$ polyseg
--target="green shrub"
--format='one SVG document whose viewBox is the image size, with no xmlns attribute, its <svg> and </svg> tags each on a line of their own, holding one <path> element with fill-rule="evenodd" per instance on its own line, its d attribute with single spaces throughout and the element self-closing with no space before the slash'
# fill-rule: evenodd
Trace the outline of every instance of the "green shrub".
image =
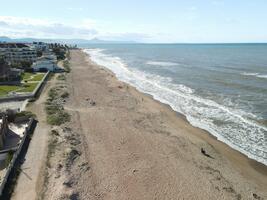
<svg viewBox="0 0 267 200">
<path fill-rule="evenodd" d="M 36 118 L 36 115 L 29 111 L 21 111 L 23 112 L 16 113 L 16 117 L 22 117 L 26 116 L 30 118 Z"/>
<path fill-rule="evenodd" d="M 64 60 L 63 62 L 63 66 L 66 72 L 69 73 L 71 71 L 70 66 L 70 64 L 68 60 Z"/>
<path fill-rule="evenodd" d="M 63 111 L 58 111 L 60 112 L 57 112 L 51 115 L 48 115 L 47 118 L 48 123 L 52 125 L 56 125 L 58 126 L 70 121 L 70 116 L 67 112 Z"/>
<path fill-rule="evenodd" d="M 61 96 L 63 99 L 64 97 L 64 99 L 69 97 L 69 93 L 68 92 L 64 92 Z"/>
<path fill-rule="evenodd" d="M 66 76 L 64 74 L 60 74 L 57 78 L 57 80 L 61 80 L 62 81 L 66 80 Z"/>
<path fill-rule="evenodd" d="M 60 102 L 62 102 L 63 98 L 67 98 L 69 95 L 69 93 L 65 91 L 60 95 L 62 88 L 61 90 L 58 86 L 57 88 L 53 88 L 49 91 L 48 96 L 49 96 L 45 103 L 45 108 L 47 115 L 47 122 L 51 125 L 56 125 L 58 126 L 70 121 L 70 116 L 66 111 L 65 113 L 63 105 L 62 106 Z"/>
</svg>

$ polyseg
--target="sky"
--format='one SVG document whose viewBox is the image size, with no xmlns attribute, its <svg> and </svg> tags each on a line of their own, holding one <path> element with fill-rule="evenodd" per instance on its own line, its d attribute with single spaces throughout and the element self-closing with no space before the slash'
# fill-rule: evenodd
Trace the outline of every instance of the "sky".
<svg viewBox="0 0 267 200">
<path fill-rule="evenodd" d="M 98 38 L 105 40 L 133 41 L 149 43 L 216 43 L 239 42 L 267 42 L 267 0 L 0 0 L 1 11 L 0 14 L 0 36 L 7 36 L 13 38 L 29 37 L 38 38 L 60 38 L 69 39 L 73 38 L 86 39 Z"/>
</svg>

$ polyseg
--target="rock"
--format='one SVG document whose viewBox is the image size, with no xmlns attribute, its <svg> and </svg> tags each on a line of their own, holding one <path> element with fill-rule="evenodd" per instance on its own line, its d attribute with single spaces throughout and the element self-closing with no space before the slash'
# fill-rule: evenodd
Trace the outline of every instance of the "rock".
<svg viewBox="0 0 267 200">
<path fill-rule="evenodd" d="M 79 200 L 80 198 L 79 197 L 79 193 L 74 193 L 70 195 L 69 199 L 72 200 Z"/>
</svg>

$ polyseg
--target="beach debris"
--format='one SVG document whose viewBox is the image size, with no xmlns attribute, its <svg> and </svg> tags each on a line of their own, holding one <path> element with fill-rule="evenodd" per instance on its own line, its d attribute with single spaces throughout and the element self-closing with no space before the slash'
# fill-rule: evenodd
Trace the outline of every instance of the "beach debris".
<svg viewBox="0 0 267 200">
<path fill-rule="evenodd" d="M 263 200 L 263 198 L 259 196 L 255 193 L 253 193 L 253 197 L 258 200 Z"/>
<path fill-rule="evenodd" d="M 96 104 L 97 103 L 89 98 L 87 98 L 84 100 L 90 103 L 90 105 L 95 106 Z"/>
<path fill-rule="evenodd" d="M 211 155 L 207 154 L 204 148 L 201 148 L 201 152 L 204 156 L 214 159 Z"/>
<path fill-rule="evenodd" d="M 93 107 L 94 105 L 95 107 L 96 103 L 95 101 L 91 101 L 90 103 Z"/>
<path fill-rule="evenodd" d="M 118 86 L 119 89 L 122 89 L 124 87 L 122 86 Z"/>
<path fill-rule="evenodd" d="M 131 172 L 133 172 L 133 174 L 139 171 L 136 169 L 135 169 Z"/>
<path fill-rule="evenodd" d="M 57 167 L 58 170 L 60 170 L 64 167 L 63 166 L 62 164 L 58 164 Z"/>
<path fill-rule="evenodd" d="M 72 148 L 68 148 L 64 151 L 66 151 L 67 158 L 67 162 L 69 162 L 66 164 L 71 164 L 73 163 L 75 159 L 79 157 L 81 154 L 78 150 Z"/>
<path fill-rule="evenodd" d="M 67 181 L 64 181 L 63 184 L 65 186 L 71 188 L 73 184 L 73 181 L 71 180 Z"/>
<path fill-rule="evenodd" d="M 82 170 L 86 172 L 87 171 L 91 169 L 91 167 L 90 167 L 88 162 L 85 162 L 79 165 L 80 170 Z"/>
</svg>

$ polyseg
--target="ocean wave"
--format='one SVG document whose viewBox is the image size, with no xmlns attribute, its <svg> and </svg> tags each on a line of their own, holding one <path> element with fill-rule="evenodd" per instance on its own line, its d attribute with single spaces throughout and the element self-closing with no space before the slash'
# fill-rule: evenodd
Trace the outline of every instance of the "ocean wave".
<svg viewBox="0 0 267 200">
<path fill-rule="evenodd" d="M 171 78 L 153 74 L 134 69 L 129 69 L 124 61 L 120 58 L 105 54 L 104 50 L 96 49 L 88 49 L 83 50 L 90 55 L 92 60 L 98 64 L 106 67 L 111 70 L 116 74 L 117 78 L 134 86 L 142 92 L 150 94 L 157 100 L 169 105 L 176 111 L 185 115 L 188 120 L 192 125 L 206 130 L 228 145 L 254 159 L 267 165 L 267 147 L 265 139 L 265 135 L 267 134 L 267 128 L 258 124 L 244 116 L 244 112 L 224 106 L 212 100 L 196 95 L 194 89 L 181 84 L 174 84 Z"/>
<path fill-rule="evenodd" d="M 254 76 L 255 77 L 267 79 L 267 74 L 252 73 L 245 72 L 241 73 L 241 75 L 248 76 Z"/>
<path fill-rule="evenodd" d="M 179 65 L 179 63 L 171 62 L 167 62 L 153 61 L 150 61 L 146 62 L 147 65 L 160 66 L 166 67 L 169 66 L 175 66 Z"/>
</svg>

